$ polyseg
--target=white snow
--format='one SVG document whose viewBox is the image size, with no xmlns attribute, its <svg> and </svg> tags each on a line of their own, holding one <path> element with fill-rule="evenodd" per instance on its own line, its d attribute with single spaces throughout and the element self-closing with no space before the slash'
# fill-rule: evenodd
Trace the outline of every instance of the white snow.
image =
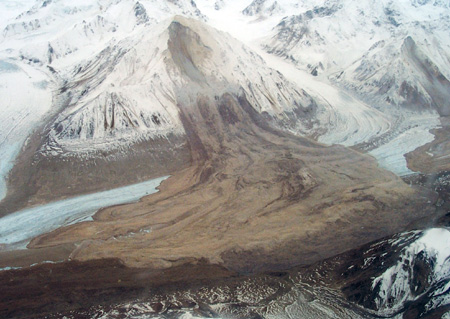
<svg viewBox="0 0 450 319">
<path fill-rule="evenodd" d="M 9 250 L 24 249 L 32 238 L 51 231 L 61 227 L 88 220 L 94 215 L 97 210 L 104 207 L 136 201 L 145 196 L 157 192 L 157 188 L 163 180 L 169 178 L 167 176 L 132 185 L 101 192 L 76 197 L 22 210 L 0 218 L 0 250 Z"/>
<path fill-rule="evenodd" d="M 241 13 L 253 0 L 248 0 L 244 1 L 240 0 L 232 0 L 226 1 L 224 7 L 220 10 L 214 10 L 214 1 L 202 0 L 197 0 L 196 2 L 198 7 L 208 18 L 208 24 L 218 29 L 229 33 L 236 38 L 244 43 L 248 44 L 256 39 L 267 35 L 273 27 L 279 22 L 279 17 L 275 17 L 270 19 L 258 20 L 254 17 L 248 17 L 241 14 Z"/>
<path fill-rule="evenodd" d="M 229 33 L 239 40 L 248 45 L 254 44 L 258 40 L 271 34 L 271 31 L 281 20 L 285 16 L 298 14 L 319 5 L 323 4 L 324 0 L 307 1 L 285 0 L 268 0 L 264 8 L 269 8 L 276 1 L 279 5 L 279 9 L 272 13 L 262 12 L 254 16 L 246 16 L 242 14 L 242 11 L 251 4 L 254 0 L 225 0 L 220 10 L 215 9 L 215 1 L 205 0 L 196 0 L 197 7 L 208 17 L 208 24 L 218 29 Z"/>
<path fill-rule="evenodd" d="M 6 194 L 6 185 L 5 178 L 12 167 L 15 159 L 27 137 L 41 120 L 45 113 L 50 109 L 52 100 L 51 84 L 47 75 L 39 70 L 24 63 L 12 60 L 0 60 L 0 124 L 0 201 Z"/>
<path fill-rule="evenodd" d="M 5 268 L 0 268 L 0 271 L 4 271 L 15 270 L 23 268 L 21 267 L 3 267 Z"/>
<path fill-rule="evenodd" d="M 421 238 L 417 241 L 417 245 L 421 245 L 428 251 L 434 252 L 434 254 L 436 257 L 436 267 L 435 273 L 442 276 L 450 273 L 450 268 L 445 266 L 450 265 L 450 260 L 447 260 L 450 255 L 450 230 L 446 228 L 432 228 L 434 229 L 427 230 Z"/>
<path fill-rule="evenodd" d="M 380 289 L 375 301 L 380 315 L 390 315 L 402 308 L 405 302 L 417 299 L 423 294 L 428 292 L 428 288 L 420 295 L 415 297 L 411 291 L 412 273 L 411 268 L 414 264 L 415 259 L 419 253 L 423 253 L 428 260 L 436 261 L 428 263 L 434 267 L 430 275 L 429 288 L 434 283 L 444 280 L 450 280 L 450 229 L 446 228 L 433 228 L 426 231 L 416 240 L 404 249 L 397 264 L 389 268 L 380 276 L 373 279 L 372 286 L 373 290 L 378 285 L 380 285 Z"/>
<path fill-rule="evenodd" d="M 28 9 L 32 7 L 36 0 L 19 0 L 21 1 L 13 0 L 0 0 L 0 30 L 3 30 L 5 26 L 9 23 L 20 14 Z"/>
</svg>

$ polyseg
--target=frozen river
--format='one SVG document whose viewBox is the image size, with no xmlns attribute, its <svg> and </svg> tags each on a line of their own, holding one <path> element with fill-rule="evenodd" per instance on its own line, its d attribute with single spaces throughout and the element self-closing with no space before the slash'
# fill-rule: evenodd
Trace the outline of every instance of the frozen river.
<svg viewBox="0 0 450 319">
<path fill-rule="evenodd" d="M 5 250 L 24 249 L 31 239 L 42 234 L 49 232 L 63 226 L 74 224 L 83 221 L 92 220 L 92 216 L 100 209 L 104 207 L 137 201 L 144 196 L 158 192 L 157 187 L 170 176 L 166 176 L 140 183 L 110 190 L 76 197 L 18 211 L 0 219 L 0 250 Z"/>
</svg>

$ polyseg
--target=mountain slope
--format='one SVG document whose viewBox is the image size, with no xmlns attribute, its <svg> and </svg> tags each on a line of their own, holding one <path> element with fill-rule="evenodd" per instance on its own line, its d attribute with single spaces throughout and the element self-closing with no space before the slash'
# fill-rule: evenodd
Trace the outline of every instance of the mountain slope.
<svg viewBox="0 0 450 319">
<path fill-rule="evenodd" d="M 375 316 L 409 318 L 428 318 L 439 317 L 448 312 L 450 304 L 449 293 L 450 276 L 448 269 L 449 230 L 445 227 L 439 227 L 420 231 L 413 231 L 399 234 L 348 253 L 328 261 L 329 270 L 339 265 L 333 272 L 343 292 L 350 301 L 357 303 L 370 311 Z"/>
<path fill-rule="evenodd" d="M 18 139 L 18 143 L 11 143 L 0 152 L 2 164 L 1 177 L 9 181 L 9 208 L 1 209 L 2 213 L 13 210 L 21 206 L 26 197 L 32 196 L 37 189 L 51 194 L 50 186 L 37 182 L 29 165 L 32 161 L 41 163 L 50 179 L 56 182 L 54 189 L 60 190 L 60 195 L 71 196 L 74 190 L 82 188 L 84 192 L 112 187 L 107 185 L 123 185 L 146 178 L 145 171 L 157 171 L 164 172 L 163 165 L 157 164 L 164 161 L 164 156 L 169 156 L 164 151 L 148 154 L 147 147 L 140 143 L 130 155 L 132 166 L 141 168 L 141 172 L 133 177 L 128 178 L 125 170 L 120 168 L 121 164 L 107 166 L 111 162 L 108 158 L 113 158 L 118 161 L 124 160 L 111 153 L 97 154 L 97 158 L 104 166 L 94 162 L 74 164 L 69 170 L 62 159 L 51 163 L 44 157 L 34 156 L 45 142 L 41 135 L 47 136 L 51 128 L 44 126 L 49 122 L 71 102 L 73 92 L 64 87 L 74 76 L 80 65 L 91 68 L 91 76 L 95 76 L 96 68 L 88 62 L 108 47 L 112 47 L 117 43 L 170 16 L 181 11 L 186 15 L 202 18 L 194 4 L 189 1 L 179 1 L 175 3 L 160 1 L 104 1 L 98 2 L 84 1 L 75 3 L 68 1 L 56 0 L 54 1 L 39 1 L 19 15 L 7 16 L 4 22 L 5 28 L 0 36 L 0 60 L 26 70 L 27 86 L 23 85 L 21 91 L 34 91 L 47 97 L 45 101 L 31 99 L 24 99 L 28 94 L 15 95 L 15 91 L 6 86 L 5 97 L 11 96 L 13 109 L 20 115 L 20 122 L 8 112 L 3 119 L 12 129 L 2 134 L 2 140 L 14 140 Z M 88 183 L 88 187 L 77 184 L 78 174 L 89 171 L 97 171 Z M 190 158 L 181 154 L 174 160 L 181 168 Z M 168 147 L 177 150 L 183 149 L 184 142 L 181 138 L 175 144 Z M 59 148 L 50 146 L 42 151 L 57 155 Z M 158 159 L 147 165 L 142 159 L 146 156 Z M 165 144 L 164 139 L 154 142 L 153 148 Z M 9 170 L 16 164 L 20 177 Z M 114 100 L 111 95 L 105 94 L 105 100 Z M 4 73 L 4 81 L 8 82 L 9 74 Z M 153 122 L 146 117 L 147 124 L 151 126 Z M 2 186 L 2 195 L 6 193 L 6 186 Z M 13 185 L 28 185 L 31 189 L 20 186 Z M 44 109 L 45 113 L 38 113 L 39 109 Z M 33 111 L 23 112 L 29 108 Z"/>
<path fill-rule="evenodd" d="M 336 81 L 348 89 L 357 92 L 359 96 L 364 96 L 366 100 L 371 100 L 374 105 L 387 105 L 400 106 L 418 111 L 426 111 L 435 110 L 442 116 L 448 116 L 450 109 L 448 99 L 450 90 L 450 82 L 440 71 L 438 67 L 421 50 L 413 39 L 407 36 L 400 45 L 392 43 L 386 46 L 384 41 L 378 43 L 361 59 L 357 61 L 350 67 L 336 76 Z M 388 68 L 380 61 L 389 61 Z"/>
<path fill-rule="evenodd" d="M 448 28 L 450 21 L 447 3 L 430 1 L 420 2 L 407 0 L 398 2 L 380 1 L 357 1 L 346 2 L 333 0 L 325 2 L 300 14 L 286 17 L 275 27 L 273 36 L 265 44 L 265 48 L 268 52 L 285 57 L 301 67 L 307 69 L 314 75 L 322 74 L 326 75 L 351 92 L 378 108 L 385 106 L 401 106 L 417 110 L 437 110 L 441 115 L 448 116 L 449 61 L 448 56 L 449 46 Z"/>
<path fill-rule="evenodd" d="M 270 262 L 257 265 L 248 257 L 237 263 L 235 257 L 261 251 L 261 258 L 274 254 L 281 258 L 283 268 L 301 261 L 311 262 L 351 247 L 354 240 L 369 240 L 393 232 L 423 213 L 420 205 L 412 208 L 414 192 L 393 175 L 378 168 L 373 159 L 340 146 L 325 147 L 290 133 L 304 134 L 312 131 L 318 112 L 324 110 L 307 93 L 285 79 L 282 74 L 267 67 L 261 57 L 233 38 L 196 20 L 177 17 L 140 30 L 136 29 L 132 35 L 111 43 L 91 59 L 80 62 L 64 72 L 49 67 L 50 72 L 61 77 L 59 90 L 55 92 L 54 113 L 30 140 L 10 176 L 10 195 L 3 207 L 6 211 L 25 200 L 32 204 L 44 200 L 99 189 L 112 184 L 118 185 L 163 174 L 179 174 L 169 191 L 153 211 L 155 219 L 150 224 L 161 224 L 161 237 L 168 240 L 148 247 L 149 256 L 163 246 L 173 247 L 174 260 L 205 257 L 215 261 L 226 261 L 228 266 L 237 269 L 268 269 L 275 265 Z M 105 223 L 80 224 L 42 236 L 32 243 L 32 247 L 46 247 L 58 244 L 84 241 L 87 248 L 80 248 L 72 255 L 82 259 L 91 258 L 99 252 L 91 240 L 102 239 L 103 256 L 118 256 L 133 265 L 165 267 L 164 256 L 155 260 L 137 256 L 134 246 L 142 243 L 132 237 L 119 243 L 109 241 L 141 228 L 149 219 L 128 214 L 123 220 L 121 213 Z M 216 223 L 223 237 L 215 237 L 216 230 L 203 234 L 212 247 L 204 247 L 196 241 L 199 230 Z M 338 243 L 329 243 L 336 233 L 346 234 L 346 239 Z M 400 216 L 394 222 L 383 222 L 393 211 Z M 296 241 L 315 242 L 309 246 L 290 247 Z M 271 243 L 272 234 L 284 233 L 277 244 Z M 269 233 L 261 231 L 269 223 L 275 228 Z M 224 216 L 233 221 L 231 226 L 220 220 Z M 143 207 L 134 209 L 145 215 L 150 212 Z M 98 235 L 97 226 L 106 230 Z M 288 219 L 292 225 L 283 230 Z M 170 239 L 173 230 L 179 235 Z M 361 211 L 369 215 L 362 218 Z M 288 248 L 279 250 L 285 243 Z M 287 256 L 290 250 L 297 252 Z"/>
<path fill-rule="evenodd" d="M 121 183 L 163 172 L 167 173 L 174 168 L 189 166 L 185 128 L 179 116 L 179 104 L 190 100 L 199 93 L 213 98 L 227 92 L 245 95 L 257 112 L 265 115 L 271 125 L 289 130 L 306 131 L 310 128 L 317 105 L 307 93 L 291 84 L 279 73 L 267 67 L 260 57 L 231 37 L 200 24 L 194 24 L 192 28 L 186 28 L 179 23 L 168 20 L 153 27 L 152 34 L 145 30 L 106 48 L 89 61 L 76 65 L 70 75 L 66 76 L 56 98 L 62 106 L 45 127 L 44 134 L 39 133 L 40 141 L 30 144 L 28 158 L 14 168 L 10 180 L 13 190 L 21 191 L 20 185 L 28 184 L 28 194 L 35 194 L 36 200 L 75 193 L 79 190 L 86 191 L 85 184 L 89 184 L 89 190 L 100 188 L 111 181 L 104 177 L 105 170 L 115 171 L 121 178 L 113 183 Z M 145 165 L 138 165 L 136 170 L 125 171 L 127 156 L 138 162 L 145 156 L 150 156 Z M 74 171 L 73 167 L 79 167 L 84 173 Z M 21 172 L 27 170 L 26 180 Z M 99 182 L 94 183 L 88 182 L 98 178 Z M 168 167 L 162 169 L 162 163 Z"/>
<path fill-rule="evenodd" d="M 264 112 L 273 117 L 286 117 L 285 113 L 303 112 L 302 108 L 313 113 L 314 109 L 313 101 L 304 91 L 289 84 L 282 75 L 266 67 L 264 61 L 239 42 L 224 34 L 205 27 L 192 31 L 175 22 L 168 25 L 166 21 L 153 30 L 164 30 L 153 35 L 143 32 L 138 36 L 127 39 L 105 50 L 86 65 L 78 65 L 73 79 L 68 80 L 72 94 L 72 104 L 56 119 L 51 132 L 54 141 L 81 140 L 89 138 L 96 144 L 95 140 L 104 141 L 106 133 L 116 139 L 120 132 L 127 134 L 133 132 L 145 139 L 147 131 L 162 135 L 167 130 L 172 129 L 174 133 L 183 133 L 177 114 L 176 104 L 185 97 L 179 96 L 175 91 L 187 86 L 185 92 L 179 94 L 189 95 L 188 89 L 189 83 L 193 83 L 207 93 L 224 90 L 244 91 L 259 113 Z M 126 119 L 113 119 L 115 105 L 121 108 Z M 307 124 L 308 118 L 295 118 L 295 125 L 301 126 L 300 120 Z M 212 80 L 216 86 L 207 84 Z M 256 67 L 249 68 L 248 64 Z M 80 132 L 75 129 L 81 127 Z"/>
</svg>

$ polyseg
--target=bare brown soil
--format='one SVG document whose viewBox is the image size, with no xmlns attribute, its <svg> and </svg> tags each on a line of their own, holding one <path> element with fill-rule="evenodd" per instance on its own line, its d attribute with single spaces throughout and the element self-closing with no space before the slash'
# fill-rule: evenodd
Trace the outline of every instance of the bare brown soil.
<svg viewBox="0 0 450 319">
<path fill-rule="evenodd" d="M 97 213 L 94 222 L 76 224 L 35 238 L 28 247 L 34 249 L 77 243 L 77 247 L 71 254 L 71 258 L 83 261 L 102 258 L 119 258 L 129 266 L 168 269 L 202 258 L 240 272 L 253 272 L 286 268 L 295 265 L 312 263 L 361 244 L 404 229 L 408 223 L 428 213 L 414 199 L 414 191 L 393 174 L 378 168 L 375 159 L 340 146 L 324 147 L 304 138 L 300 138 L 272 129 L 248 103 L 245 98 L 226 94 L 216 101 L 201 96 L 195 105 L 180 105 L 181 117 L 188 136 L 193 166 L 178 173 L 162 184 L 160 193 L 144 198 L 138 203 L 108 208 Z"/>
<path fill-rule="evenodd" d="M 107 306 L 116 303 L 121 303 L 142 298 L 147 298 L 156 292 L 163 286 L 167 288 L 186 287 L 193 284 L 202 282 L 206 284 L 213 280 L 233 276 L 233 273 L 217 265 L 211 265 L 202 259 L 183 266 L 161 271 L 149 269 L 129 268 L 117 259 L 106 259 L 86 262 L 75 261 L 56 264 L 46 264 L 22 270 L 6 271 L 0 272 L 0 318 L 43 318 L 50 314 L 80 309 L 88 309 L 92 306 L 102 305 Z"/>
</svg>

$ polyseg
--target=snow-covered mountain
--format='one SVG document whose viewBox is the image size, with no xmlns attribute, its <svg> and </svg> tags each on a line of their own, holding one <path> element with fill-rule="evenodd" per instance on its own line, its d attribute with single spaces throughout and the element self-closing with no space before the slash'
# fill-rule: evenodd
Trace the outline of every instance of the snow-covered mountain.
<svg viewBox="0 0 450 319">
<path fill-rule="evenodd" d="M 336 0 L 300 2 L 289 0 L 258 0 L 242 2 L 233 0 L 211 1 L 112 0 L 72 2 L 64 0 L 37 1 L 19 14 L 14 10 L 5 23 L 0 39 L 0 59 L 24 76 L 33 72 L 40 75 L 27 83 L 27 90 L 48 100 L 31 108 L 41 110 L 36 118 L 26 111 L 35 102 L 32 98 L 16 101 L 10 84 L 4 85 L 6 101 L 12 101 L 22 124 L 2 134 L 2 141 L 17 139 L 16 147 L 3 148 L 2 176 L 6 176 L 21 146 L 38 123 L 46 123 L 38 149 L 45 158 L 61 158 L 69 156 L 120 158 L 129 146 L 157 139 L 159 143 L 171 136 L 178 141 L 169 148 L 178 149 L 186 145 L 184 128 L 178 114 L 180 102 L 200 93 L 214 95 L 227 91 L 244 93 L 258 113 L 266 114 L 271 125 L 298 135 L 309 136 L 328 144 L 338 143 L 367 150 L 379 159 L 381 165 L 399 174 L 410 174 L 403 155 L 432 140 L 429 130 L 439 126 L 439 115 L 449 115 L 449 103 L 449 22 L 448 3 L 441 1 L 348 1 Z M 230 32 L 233 36 L 206 26 L 177 35 L 192 39 L 174 46 L 174 15 L 180 15 Z M 408 136 L 417 132 L 421 137 L 411 141 Z M 11 72 L 1 74 L 7 83 Z M 6 113 L 3 120 L 7 122 L 11 116 Z M 6 127 L 15 127 L 17 121 Z M 247 46 L 232 37 L 246 42 Z"/>
<path fill-rule="evenodd" d="M 65 84 L 73 79 L 73 69 L 80 64 L 93 66 L 88 62 L 109 47 L 158 22 L 180 12 L 190 16 L 202 18 L 194 3 L 187 1 L 168 2 L 164 1 L 145 1 L 145 5 L 135 1 L 80 1 L 76 3 L 70 1 L 56 0 L 54 1 L 6 2 L 1 3 L 4 7 L 2 24 L 3 28 L 0 37 L 0 60 L 2 64 L 0 74 L 2 101 L 1 121 L 5 124 L 1 127 L 0 142 L 1 146 L 0 157 L 1 161 L 0 170 L 1 179 L 0 194 L 2 199 L 6 194 L 5 179 L 21 149 L 25 142 L 29 145 L 43 142 L 28 137 L 36 130 L 44 130 L 43 125 L 48 122 L 70 103 L 72 93 L 64 89 Z"/>
<path fill-rule="evenodd" d="M 444 75 L 430 57 L 423 53 L 422 49 L 418 46 L 411 36 L 407 36 L 403 41 L 386 45 L 384 40 L 375 44 L 364 56 L 344 71 L 333 77 L 341 85 L 376 105 L 400 106 L 418 111 L 435 110 L 442 115 L 447 117 L 450 113 L 449 95 L 450 89 L 449 77 Z M 443 73 L 448 69 L 444 66 Z M 443 50 L 444 54 L 449 51 Z"/>
<path fill-rule="evenodd" d="M 51 1 L 36 1 L 35 5 L 9 22 L 4 29 L 0 41 L 3 49 L 8 51 L 8 54 L 31 60 L 36 64 L 43 65 L 48 64 L 55 68 L 67 67 L 84 59 L 88 59 L 108 46 L 110 41 L 117 42 L 139 31 L 176 14 L 181 14 L 203 20 L 205 19 L 192 1 L 148 1 L 141 2 L 128 0 L 118 1 L 106 0 L 94 2 L 86 0 L 75 2 L 60 0 Z"/>
<path fill-rule="evenodd" d="M 432 109 L 436 110 L 443 115 L 448 115 L 449 69 L 449 48 L 450 40 L 448 30 L 450 26 L 449 3 L 444 1 L 351 1 L 330 0 L 315 4 L 309 9 L 298 14 L 286 16 L 274 29 L 272 35 L 264 41 L 264 47 L 268 52 L 284 57 L 315 75 L 328 76 L 339 85 L 352 92 L 375 107 L 392 106 L 402 106 L 422 111 Z"/>
<path fill-rule="evenodd" d="M 80 64 L 75 67 L 72 79 L 68 79 L 68 85 L 63 89 L 72 91 L 71 103 L 55 120 L 49 135 L 49 147 L 54 152 L 59 145 L 61 151 L 82 151 L 90 148 L 119 147 L 121 140 L 129 143 L 135 140 L 150 138 L 155 135 L 184 134 L 184 130 L 179 118 L 177 105 L 201 93 L 207 95 L 220 95 L 227 91 L 245 94 L 255 108 L 282 122 L 291 118 L 292 127 L 304 128 L 311 119 L 304 116 L 295 118 L 295 113 L 314 112 L 314 102 L 305 92 L 289 83 L 280 73 L 267 67 L 262 59 L 245 46 L 229 36 L 192 20 L 177 17 L 161 23 L 150 33 L 146 30 L 105 49 L 86 65 Z"/>
<path fill-rule="evenodd" d="M 450 260 L 449 256 L 450 246 L 450 233 L 448 229 L 442 228 L 431 229 L 419 234 L 417 238 L 402 250 L 398 262 L 387 269 L 378 277 L 374 278 L 372 284 L 372 291 L 376 296 L 374 300 L 378 314 L 391 316 L 397 312 L 402 311 L 407 303 L 420 301 L 424 303 L 423 310 L 428 312 L 437 308 L 450 304 L 450 295 L 448 295 L 450 287 Z"/>
<path fill-rule="evenodd" d="M 390 318 L 408 318 L 412 316 L 420 318 L 446 313 L 450 304 L 450 277 L 449 266 L 450 232 L 448 228 L 439 227 L 421 231 L 414 231 L 398 234 L 392 237 L 366 246 L 345 256 L 337 257 L 332 262 L 345 262 L 337 268 L 340 279 L 344 282 L 342 290 L 348 299 L 359 304 L 367 309 L 375 316 Z"/>
<path fill-rule="evenodd" d="M 313 98 L 300 87 L 290 82 L 279 72 L 268 67 L 262 58 L 248 47 L 225 33 L 217 31 L 203 23 L 204 17 L 193 2 L 162 3 L 150 13 L 144 2 L 118 1 L 97 6 L 91 5 L 72 7 L 69 3 L 55 1 L 35 6 L 28 12 L 17 19 L 43 20 L 36 29 L 20 29 L 18 33 L 11 34 L 18 22 L 8 25 L 5 30 L 3 44 L 10 47 L 2 52 L 12 63 L 28 65 L 44 74 L 53 91 L 53 99 L 51 110 L 42 121 L 42 126 L 26 146 L 24 167 L 33 167 L 25 181 L 17 177 L 24 168 L 18 165 L 11 174 L 10 183 L 38 185 L 40 190 L 58 189 L 51 192 L 54 197 L 62 190 L 67 195 L 85 189 L 86 177 L 97 181 L 89 187 L 104 187 L 112 181 L 105 171 L 122 172 L 113 176 L 123 176 L 114 183 L 124 183 L 145 178 L 146 174 L 161 173 L 162 166 L 182 167 L 189 165 L 188 138 L 180 115 L 183 105 L 188 105 L 200 95 L 214 99 L 226 93 L 244 96 L 258 113 L 263 114 L 272 126 L 302 134 L 311 131 L 317 106 Z M 140 163 L 146 156 L 148 161 L 133 173 L 126 171 L 128 157 Z M 48 41 L 47 37 L 67 19 L 72 19 L 73 25 L 63 29 Z M 86 174 L 74 175 L 82 166 Z M 185 16 L 172 17 L 172 13 L 184 13 Z M 30 43 L 22 41 L 24 37 L 32 37 Z M 15 107 L 29 107 L 24 104 Z"/>
</svg>

